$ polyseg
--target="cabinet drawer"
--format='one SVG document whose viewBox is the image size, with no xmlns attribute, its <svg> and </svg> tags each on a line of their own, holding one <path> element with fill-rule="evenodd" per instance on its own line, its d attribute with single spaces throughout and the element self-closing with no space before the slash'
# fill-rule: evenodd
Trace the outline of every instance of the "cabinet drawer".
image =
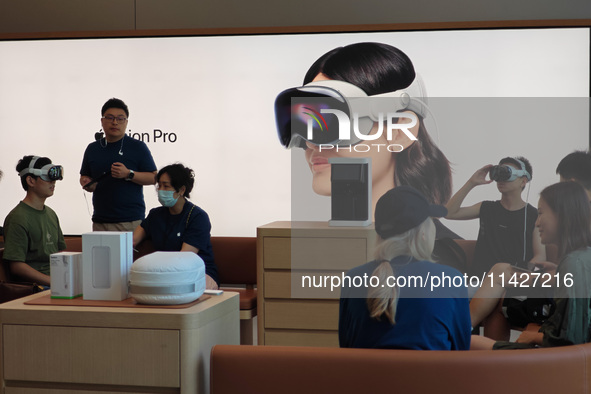
<svg viewBox="0 0 591 394">
<path fill-rule="evenodd" d="M 95 390 L 87 389 L 87 387 L 71 388 L 56 388 L 52 389 L 36 387 L 6 387 L 4 393 L 7 394 L 120 394 L 143 393 L 179 393 L 178 389 L 171 389 L 174 391 L 169 391 L 169 389 L 162 389 L 163 391 L 154 391 L 148 388 L 144 391 L 137 391 L 137 388 L 129 389 L 124 387 L 120 388 L 112 388 L 115 386 L 109 386 L 104 390 L 99 389 Z"/>
<path fill-rule="evenodd" d="M 338 330 L 339 300 L 290 300 L 286 301 L 280 300 L 267 300 L 265 306 L 265 328 L 292 329 L 325 330 Z"/>
<path fill-rule="evenodd" d="M 263 260 L 264 268 L 279 269 L 291 269 L 291 238 L 271 237 L 263 237 Z"/>
<path fill-rule="evenodd" d="M 340 299 L 340 282 L 344 271 L 318 271 L 314 270 L 302 271 L 283 271 L 266 271 L 264 274 L 264 296 L 267 300 L 269 298 L 298 299 Z M 333 282 L 330 278 L 335 275 L 337 281 Z M 331 285 L 334 285 L 333 290 L 331 292 Z"/>
<path fill-rule="evenodd" d="M 14 325 L 3 325 L 3 357 L 4 379 L 9 380 L 120 385 L 166 387 L 180 387 L 179 344 L 179 331 L 173 330 L 126 329 Z"/>
<path fill-rule="evenodd" d="M 324 237 L 290 238 L 265 237 L 263 246 L 264 264 L 264 269 L 309 269 L 332 270 L 347 270 L 366 263 L 368 258 L 367 238 L 332 238 Z"/>
<path fill-rule="evenodd" d="M 326 347 L 338 347 L 338 331 L 320 331 L 298 330 L 283 330 L 269 329 L 265 331 L 265 345 L 278 346 L 303 346 Z"/>
</svg>

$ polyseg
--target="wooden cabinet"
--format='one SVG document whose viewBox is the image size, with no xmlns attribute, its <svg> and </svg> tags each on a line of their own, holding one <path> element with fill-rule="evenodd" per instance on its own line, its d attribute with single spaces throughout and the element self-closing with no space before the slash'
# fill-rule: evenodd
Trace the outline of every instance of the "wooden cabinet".
<svg viewBox="0 0 591 394">
<path fill-rule="evenodd" d="M 373 225 L 368 227 L 329 227 L 326 222 L 274 222 L 257 228 L 258 312 L 258 343 L 262 345 L 333 346 L 338 346 L 338 311 L 340 292 L 337 283 L 344 273 L 352 268 L 372 260 L 376 237 Z"/>
<path fill-rule="evenodd" d="M 211 347 L 216 344 L 239 344 L 239 298 L 237 293 L 227 292 L 219 296 L 214 296 L 189 308 L 175 309 L 149 308 L 51 306 L 29 305 L 24 303 L 49 293 L 43 293 L 0 305 L 0 339 L 2 347 L 2 362 L 0 370 L 3 392 L 11 394 L 38 393 L 42 394 L 65 393 L 209 393 L 209 360 Z"/>
</svg>

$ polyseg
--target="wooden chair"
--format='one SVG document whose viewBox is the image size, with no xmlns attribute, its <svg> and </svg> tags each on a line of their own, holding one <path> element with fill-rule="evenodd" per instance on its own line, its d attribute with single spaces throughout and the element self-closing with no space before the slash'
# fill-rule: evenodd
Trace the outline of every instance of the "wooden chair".
<svg viewBox="0 0 591 394">
<path fill-rule="evenodd" d="M 221 289 L 240 293 L 240 325 L 241 344 L 253 344 L 254 330 L 254 319 L 257 314 L 257 291 L 256 287 L 257 281 L 256 237 L 211 237 L 212 246 L 219 275 L 221 285 Z"/>
</svg>

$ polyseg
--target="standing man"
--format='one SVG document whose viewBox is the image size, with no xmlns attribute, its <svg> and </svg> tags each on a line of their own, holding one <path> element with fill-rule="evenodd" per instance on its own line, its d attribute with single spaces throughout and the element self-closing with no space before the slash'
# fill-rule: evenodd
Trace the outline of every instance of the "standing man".
<svg viewBox="0 0 591 394">
<path fill-rule="evenodd" d="M 53 165 L 48 157 L 25 156 L 18 162 L 16 169 L 20 176 L 22 186 L 26 192 L 25 198 L 9 213 L 4 222 L 5 240 L 4 260 L 9 261 L 11 274 L 22 280 L 32 282 L 46 286 L 50 286 L 50 255 L 65 249 L 66 246 L 57 215 L 52 209 L 45 205 L 45 200 L 54 194 L 56 181 L 63 178 L 63 170 L 61 166 Z"/>
<path fill-rule="evenodd" d="M 104 137 L 88 145 L 85 152 L 80 172 L 80 183 L 85 190 L 93 193 L 93 200 L 94 212 L 92 219 L 93 223 L 93 231 L 133 231 L 145 217 L 145 205 L 143 191 L 143 186 L 155 184 L 156 167 L 150 151 L 145 143 L 125 135 L 128 122 L 129 113 L 127 105 L 120 99 L 112 98 L 103 105 L 101 112 L 101 120 Z"/>
</svg>

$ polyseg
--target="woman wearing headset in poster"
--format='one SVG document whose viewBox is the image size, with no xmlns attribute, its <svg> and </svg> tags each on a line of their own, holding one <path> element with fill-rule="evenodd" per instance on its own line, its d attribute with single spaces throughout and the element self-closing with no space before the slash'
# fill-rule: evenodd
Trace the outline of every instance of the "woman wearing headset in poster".
<svg viewBox="0 0 591 394">
<path fill-rule="evenodd" d="M 413 64 L 406 54 L 394 47 L 386 44 L 366 42 L 336 48 L 323 55 L 310 67 L 304 79 L 304 86 L 285 90 L 276 98 L 275 108 L 278 133 L 282 144 L 287 148 L 298 147 L 304 148 L 307 162 L 313 174 L 313 189 L 318 194 L 327 196 L 331 194 L 331 169 L 327 159 L 335 157 L 370 157 L 372 161 L 372 212 L 375 212 L 376 203 L 385 192 L 398 185 L 409 185 L 421 192 L 432 204 L 445 204 L 451 196 L 452 185 L 449 161 L 432 140 L 425 127 L 423 120 L 426 115 L 425 90 L 420 77 L 415 72 Z M 417 121 L 412 127 L 394 129 L 391 140 L 387 140 L 386 120 L 369 122 L 359 114 L 360 132 L 365 121 L 369 126 L 366 130 L 367 140 L 327 140 L 321 131 L 315 132 L 313 140 L 308 139 L 305 130 L 306 117 L 301 114 L 294 117 L 295 111 L 315 110 L 307 106 L 298 107 L 291 105 L 291 98 L 296 97 L 333 95 L 335 89 L 343 97 L 353 97 L 382 95 L 391 97 L 410 96 L 410 102 L 395 108 L 402 116 L 392 122 L 413 124 L 411 116 Z M 437 238 L 460 238 L 436 220 Z M 301 132 L 295 131 L 298 116 Z M 363 149 L 355 148 L 360 142 L 364 144 Z M 324 116 L 324 120 L 334 119 L 334 116 Z M 381 136 L 376 139 L 371 138 L 381 131 Z"/>
</svg>

